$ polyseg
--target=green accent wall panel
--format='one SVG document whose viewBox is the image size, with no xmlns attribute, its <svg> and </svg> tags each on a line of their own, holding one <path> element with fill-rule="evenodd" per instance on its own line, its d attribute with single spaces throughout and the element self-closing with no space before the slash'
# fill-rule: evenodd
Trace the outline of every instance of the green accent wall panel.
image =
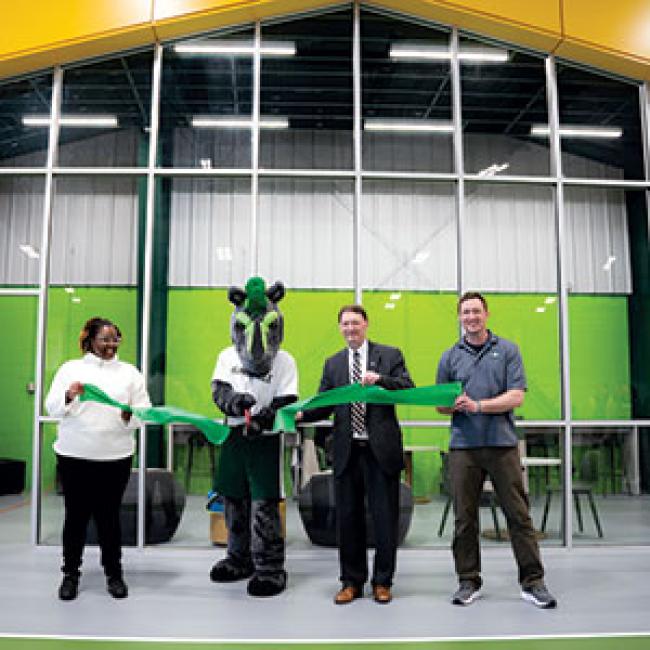
<svg viewBox="0 0 650 650">
<path fill-rule="evenodd" d="M 528 388 L 522 408 L 516 410 L 516 415 L 528 420 L 561 418 L 561 395 L 559 341 L 559 314 L 556 296 L 549 294 L 485 294 L 490 314 L 488 326 L 496 334 L 512 341 L 519 346 L 523 359 Z"/>
<path fill-rule="evenodd" d="M 44 386 L 44 399 L 47 394 L 55 373 L 61 364 L 71 359 L 80 358 L 82 353 L 79 347 L 79 335 L 83 326 L 88 319 L 97 316 L 109 319 L 118 325 L 122 333 L 122 343 L 119 350 L 119 355 L 122 360 L 137 365 L 137 296 L 136 289 L 131 287 L 111 287 L 74 287 L 74 292 L 69 292 L 63 287 L 51 287 L 48 296 L 46 363 Z M 43 440 L 41 473 L 43 487 L 47 490 L 53 489 L 55 480 L 55 459 L 51 444 L 54 439 L 46 435 Z"/>
<path fill-rule="evenodd" d="M 27 393 L 27 385 L 35 380 L 36 321 L 38 299 L 31 296 L 0 296 L 0 328 L 3 340 L 3 352 L 0 356 L 0 409 L 3 415 L 0 427 L 0 457 L 22 460 L 26 461 L 26 486 L 31 485 L 31 458 L 33 423 L 34 395 Z"/>
<path fill-rule="evenodd" d="M 208 415 L 218 413 L 211 399 L 210 383 L 218 353 L 230 344 L 230 319 L 234 306 L 228 301 L 226 289 L 169 289 L 167 356 L 166 362 L 167 372 L 165 390 L 167 402 Z M 322 291 L 295 291 L 290 289 L 279 305 L 285 317 L 285 339 L 282 347 L 293 355 L 298 364 L 300 394 L 305 397 L 316 392 L 325 358 L 339 349 L 343 343 L 337 327 L 337 314 L 340 306 L 352 301 L 352 292 Z"/>
<path fill-rule="evenodd" d="M 570 344 L 570 362 L 572 417 L 576 419 L 627 419 L 631 417 L 631 384 L 627 296 L 612 296 L 574 295 L 569 298 Z"/>
<path fill-rule="evenodd" d="M 74 287 L 74 292 L 70 293 L 64 287 L 51 287 L 48 295 L 46 377 L 46 388 L 48 387 L 57 368 L 64 362 L 71 359 L 78 358 L 82 355 L 79 346 L 79 335 L 83 326 L 88 319 L 98 316 L 109 319 L 119 326 L 122 333 L 122 343 L 119 350 L 120 359 L 137 365 L 137 294 L 135 288 L 125 287 Z"/>
</svg>

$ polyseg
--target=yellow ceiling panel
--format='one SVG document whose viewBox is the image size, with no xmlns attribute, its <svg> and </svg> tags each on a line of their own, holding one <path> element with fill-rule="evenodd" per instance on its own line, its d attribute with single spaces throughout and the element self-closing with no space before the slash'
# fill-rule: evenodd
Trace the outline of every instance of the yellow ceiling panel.
<svg viewBox="0 0 650 650">
<path fill-rule="evenodd" d="M 54 48 L 58 45 L 77 43 L 97 39 L 110 32 L 123 31 L 142 31 L 151 35 L 151 0 L 61 0 L 57 2 L 50 0 L 27 0 L 23 2 L 8 1 L 4 3 L 2 8 L 3 30 L 0 46 L 0 58 L 19 53 L 27 54 Z"/>
<path fill-rule="evenodd" d="M 561 38 L 559 0 L 529 0 L 525 2 L 514 0 L 459 0 L 455 2 L 448 2 L 444 0 L 375 0 L 373 4 L 418 16 L 442 23 L 452 25 L 497 39 L 507 41 L 542 51 L 549 52 L 555 48 Z"/>
<path fill-rule="evenodd" d="M 206 31 L 229 25 L 234 25 L 253 21 L 271 16 L 284 15 L 324 7 L 335 4 L 332 0 L 155 0 L 153 19 L 156 33 L 159 40 L 174 38 L 188 34 Z"/>
<path fill-rule="evenodd" d="M 618 53 L 649 65 L 650 61 L 650 0 L 618 0 L 614 3 L 609 0 L 571 0 L 564 3 L 564 36 L 566 41 L 574 44 L 564 50 L 568 51 L 574 47 L 576 52 L 579 44 L 593 50 L 601 50 L 613 57 Z"/>
</svg>

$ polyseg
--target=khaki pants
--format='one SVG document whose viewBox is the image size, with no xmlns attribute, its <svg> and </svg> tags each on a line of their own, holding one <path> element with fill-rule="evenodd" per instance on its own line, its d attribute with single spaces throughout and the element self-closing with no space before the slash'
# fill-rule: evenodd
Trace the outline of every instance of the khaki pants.
<svg viewBox="0 0 650 650">
<path fill-rule="evenodd" d="M 480 586 L 482 582 L 480 575 L 479 520 L 479 503 L 486 475 L 490 478 L 499 502 L 505 514 L 513 550 L 518 567 L 520 584 L 525 587 L 543 582 L 544 573 L 534 529 L 529 513 L 527 496 L 524 489 L 521 463 L 517 447 L 483 447 L 479 448 L 450 450 L 449 459 L 450 482 L 455 516 L 454 536 L 452 547 L 458 581 L 469 580 Z"/>
</svg>

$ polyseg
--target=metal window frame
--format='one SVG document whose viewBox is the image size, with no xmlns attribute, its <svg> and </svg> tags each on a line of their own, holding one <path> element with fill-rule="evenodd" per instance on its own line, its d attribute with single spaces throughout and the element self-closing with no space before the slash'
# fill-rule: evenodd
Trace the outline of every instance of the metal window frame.
<svg viewBox="0 0 650 650">
<path fill-rule="evenodd" d="M 255 21 L 253 121 L 251 132 L 252 155 L 251 168 L 223 169 L 164 168 L 157 165 L 157 152 L 164 44 L 159 43 L 154 46 L 148 164 L 146 168 L 60 168 L 56 161 L 63 85 L 63 67 L 57 66 L 53 71 L 47 162 L 45 168 L 1 168 L 0 175 L 44 175 L 45 179 L 39 284 L 38 289 L 1 289 L 0 295 L 38 296 L 33 436 L 31 543 L 40 544 L 42 504 L 41 472 L 43 425 L 56 421 L 42 414 L 47 332 L 47 310 L 50 279 L 50 252 L 54 183 L 57 176 L 72 175 L 120 175 L 147 176 L 145 224 L 141 368 L 146 377 L 149 360 L 150 317 L 156 179 L 170 176 L 251 177 L 251 203 L 252 215 L 251 238 L 251 272 L 257 273 L 259 256 L 259 177 L 354 179 L 353 237 L 353 290 L 357 302 L 364 300 L 361 273 L 362 252 L 361 240 L 363 185 L 365 179 L 417 180 L 455 183 L 457 246 L 457 284 L 459 296 L 465 288 L 463 245 L 465 230 L 465 182 L 553 186 L 554 194 L 558 281 L 562 416 L 560 420 L 529 421 L 524 425 L 557 428 L 564 434 L 562 541 L 566 548 L 573 548 L 571 488 L 572 429 L 586 426 L 649 427 L 650 420 L 582 421 L 571 418 L 569 322 L 566 252 L 566 217 L 563 204 L 565 186 L 615 187 L 626 190 L 645 190 L 650 217 L 650 83 L 646 82 L 639 87 L 645 175 L 645 181 L 627 181 L 564 177 L 562 171 L 556 62 L 554 55 L 546 56 L 547 106 L 550 126 L 551 168 L 549 176 L 518 176 L 485 178 L 465 173 L 463 160 L 462 97 L 458 53 L 459 29 L 450 29 L 454 169 L 453 173 L 364 172 L 362 165 L 362 114 L 361 7 L 367 5 L 359 0 L 354 0 L 327 9 L 352 8 L 353 86 L 353 130 L 354 170 L 259 169 L 261 68 L 260 49 L 262 22 Z M 144 547 L 144 501 L 146 458 L 146 431 L 144 427 L 139 432 L 140 451 L 139 460 L 137 547 Z M 448 426 L 446 422 L 430 421 L 433 427 Z M 396 17 L 409 15 L 390 12 Z"/>
</svg>

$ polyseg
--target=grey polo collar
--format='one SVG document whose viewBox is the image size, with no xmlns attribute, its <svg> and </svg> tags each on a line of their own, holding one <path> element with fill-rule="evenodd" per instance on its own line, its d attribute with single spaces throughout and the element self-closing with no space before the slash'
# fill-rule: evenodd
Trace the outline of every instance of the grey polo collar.
<svg viewBox="0 0 650 650">
<path fill-rule="evenodd" d="M 457 346 L 465 351 L 469 352 L 470 354 L 482 356 L 486 352 L 496 345 L 499 341 L 499 337 L 495 335 L 492 331 L 488 329 L 488 338 L 486 342 L 480 350 L 477 350 L 466 342 L 465 337 L 461 338 L 457 344 Z"/>
</svg>

